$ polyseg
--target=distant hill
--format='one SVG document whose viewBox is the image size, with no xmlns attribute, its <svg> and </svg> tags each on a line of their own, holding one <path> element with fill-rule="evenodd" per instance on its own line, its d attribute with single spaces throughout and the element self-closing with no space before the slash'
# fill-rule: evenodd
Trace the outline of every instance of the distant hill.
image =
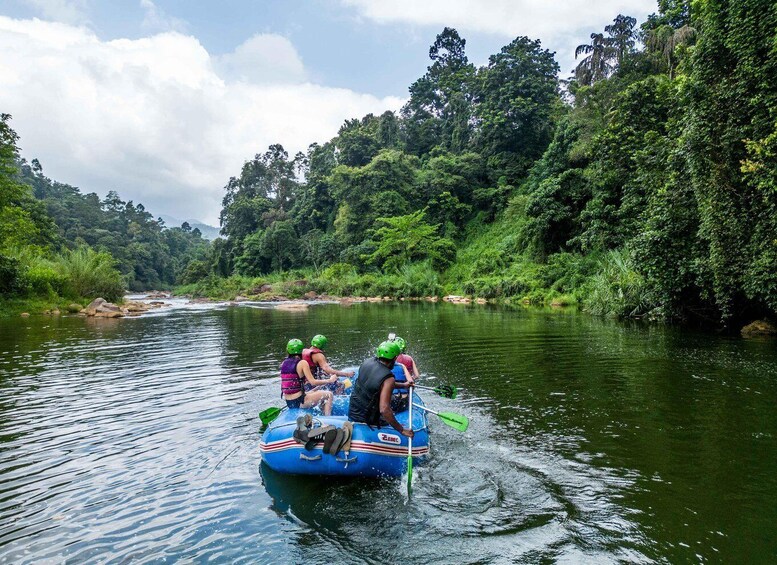
<svg viewBox="0 0 777 565">
<path fill-rule="evenodd" d="M 198 228 L 202 234 L 203 238 L 211 241 L 219 237 L 219 228 L 209 225 L 197 220 L 193 219 L 182 220 L 168 215 L 160 215 L 159 217 L 165 222 L 165 226 L 169 228 L 176 227 L 180 227 L 184 221 L 188 222 L 192 229 Z"/>
</svg>

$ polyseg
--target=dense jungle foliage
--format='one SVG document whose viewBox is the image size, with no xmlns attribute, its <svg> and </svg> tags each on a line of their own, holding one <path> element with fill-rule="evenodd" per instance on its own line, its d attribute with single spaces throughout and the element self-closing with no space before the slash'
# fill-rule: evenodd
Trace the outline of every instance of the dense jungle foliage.
<svg viewBox="0 0 777 565">
<path fill-rule="evenodd" d="M 400 112 L 347 120 L 334 138 L 291 157 L 279 144 L 252 158 L 226 186 L 221 215 L 222 237 L 197 258 L 187 247 L 187 260 L 154 269 L 162 283 L 176 277 L 188 291 L 217 297 L 257 292 L 262 282 L 305 279 L 284 287 L 286 291 L 405 296 L 451 293 L 543 303 L 579 303 L 596 314 L 699 321 L 729 326 L 777 313 L 777 7 L 767 0 L 659 0 L 658 11 L 641 24 L 622 14 L 576 49 L 579 64 L 571 80 L 559 80 L 554 55 L 532 39 L 518 36 L 479 68 L 468 61 L 465 38 L 446 27 L 430 47 L 428 71 L 409 87 L 409 98 Z M 65 220 L 53 213 L 52 199 L 32 202 L 27 222 L 45 222 L 53 214 L 61 234 Z M 139 211 L 130 204 L 94 203 L 127 223 Z M 39 227 L 36 245 L 46 246 L 51 229 Z M 33 167 L 23 175 L 28 183 L 43 175 Z M 114 252 L 95 238 L 85 243 Z"/>
<path fill-rule="evenodd" d="M 50 180 L 43 173 L 40 163 L 36 159 L 29 164 L 19 158 L 16 135 L 9 125 L 10 116 L 3 114 L 0 118 L 0 290 L 1 306 L 17 302 L 23 307 L 30 303 L 48 306 L 101 296 L 111 300 L 119 300 L 126 289 L 144 289 L 168 287 L 176 283 L 192 260 L 208 257 L 209 245 L 197 230 L 192 230 L 188 225 L 167 229 L 139 204 L 122 201 L 114 191 L 102 200 L 94 193 L 83 195 L 77 188 Z"/>
</svg>

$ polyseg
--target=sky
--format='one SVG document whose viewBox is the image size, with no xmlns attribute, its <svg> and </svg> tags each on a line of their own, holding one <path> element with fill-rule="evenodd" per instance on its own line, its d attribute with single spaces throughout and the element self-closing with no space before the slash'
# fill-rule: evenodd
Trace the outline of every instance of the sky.
<svg viewBox="0 0 777 565">
<path fill-rule="evenodd" d="M 636 17 L 640 23 L 657 8 L 654 0 L 311 0 L 114 0 L 0 0 L 0 113 L 10 113 L 23 158 L 39 158 L 48 177 L 103 196 L 111 189 L 155 214 L 196 219 L 217 226 L 224 188 L 230 176 L 238 176 L 242 164 L 274 143 L 281 143 L 291 155 L 333 137 L 344 120 L 402 107 L 410 84 L 426 71 L 430 43 L 445 26 L 455 27 L 467 41 L 466 50 L 470 61 L 480 66 L 518 35 L 541 39 L 543 46 L 555 52 L 565 79 L 574 67 L 574 48 L 621 13 Z"/>
</svg>

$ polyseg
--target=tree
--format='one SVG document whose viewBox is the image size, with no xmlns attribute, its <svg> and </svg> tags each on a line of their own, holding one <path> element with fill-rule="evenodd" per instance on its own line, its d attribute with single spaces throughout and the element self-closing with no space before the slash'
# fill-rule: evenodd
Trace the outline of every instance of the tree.
<svg viewBox="0 0 777 565">
<path fill-rule="evenodd" d="M 591 33 L 591 43 L 578 45 L 575 51 L 575 56 L 576 60 L 580 55 L 586 55 L 577 66 L 575 69 L 575 77 L 577 81 L 584 85 L 591 85 L 596 82 L 604 79 L 608 77 L 612 69 L 610 62 L 614 54 L 614 50 L 609 40 L 601 33 Z"/>
<path fill-rule="evenodd" d="M 491 183 L 496 183 L 500 176 L 506 176 L 506 184 L 518 184 L 533 161 L 540 156 L 552 138 L 555 116 L 560 108 L 560 100 L 556 78 L 559 68 L 551 52 L 543 49 L 539 41 L 533 41 L 525 37 L 518 37 L 489 58 L 488 66 L 479 70 L 477 77 L 478 89 L 476 144 L 482 154 L 487 156 Z"/>
<path fill-rule="evenodd" d="M 378 222 L 384 225 L 374 231 L 372 238 L 376 246 L 374 251 L 365 257 L 368 263 L 381 265 L 384 269 L 397 270 L 409 262 L 430 259 L 436 266 L 441 267 L 449 263 L 455 252 L 455 247 L 452 241 L 446 238 L 441 238 L 438 234 L 439 225 L 431 225 L 426 222 L 424 210 L 419 210 L 408 215 L 389 218 L 379 218 Z"/>
<path fill-rule="evenodd" d="M 605 26 L 605 32 L 610 35 L 609 43 L 613 48 L 618 68 L 622 64 L 625 56 L 633 51 L 636 38 L 634 28 L 637 22 L 635 18 L 619 14 L 614 20 L 612 24 Z"/>
</svg>

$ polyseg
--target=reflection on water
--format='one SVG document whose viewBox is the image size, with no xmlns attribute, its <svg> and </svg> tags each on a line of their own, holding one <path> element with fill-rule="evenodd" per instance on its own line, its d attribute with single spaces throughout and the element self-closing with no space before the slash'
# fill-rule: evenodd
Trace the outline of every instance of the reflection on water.
<svg viewBox="0 0 777 565">
<path fill-rule="evenodd" d="M 11 562 L 208 560 L 286 563 L 430 563 L 760 561 L 777 561 L 777 411 L 777 349 L 773 342 L 732 339 L 670 328 L 617 324 L 577 314 L 420 304 L 363 304 L 345 308 L 335 305 L 314 306 L 306 312 L 283 312 L 254 305 L 167 311 L 136 319 L 98 320 L 73 317 L 0 320 L 0 561 Z M 461 412 L 471 419 L 470 429 L 463 435 L 432 419 L 432 456 L 415 474 L 413 499 L 408 503 L 401 481 L 284 477 L 260 465 L 257 412 L 280 403 L 276 371 L 288 338 L 327 334 L 330 362 L 337 367 L 355 366 L 392 330 L 405 337 L 428 382 L 452 383 L 465 389 L 456 402 L 424 395 L 431 408 Z"/>
</svg>

